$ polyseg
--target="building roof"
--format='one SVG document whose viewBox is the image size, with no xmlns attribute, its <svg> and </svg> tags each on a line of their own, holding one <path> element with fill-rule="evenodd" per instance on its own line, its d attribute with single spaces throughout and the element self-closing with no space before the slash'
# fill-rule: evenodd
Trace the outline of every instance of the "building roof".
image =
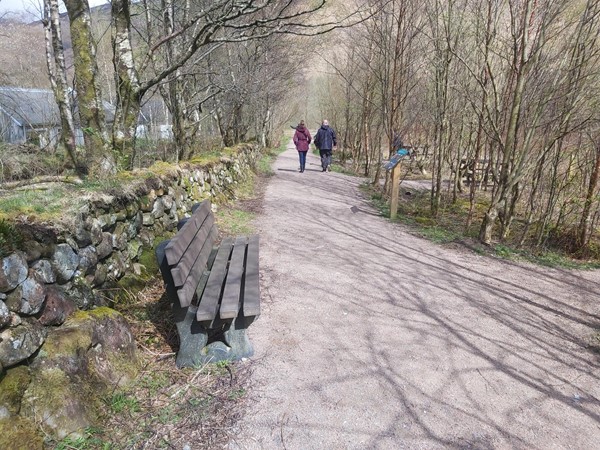
<svg viewBox="0 0 600 450">
<path fill-rule="evenodd" d="M 0 87 L 0 110 L 9 116 L 21 126 L 25 126 L 31 128 L 59 125 L 60 119 L 58 107 L 52 90 L 38 89 L 32 89 L 9 87 Z M 109 102 L 103 102 L 106 120 L 108 123 L 112 123 L 114 119 L 114 108 Z"/>
<path fill-rule="evenodd" d="M 52 91 L 40 89 L 28 89 L 8 87 L 0 87 L 0 109 L 21 126 L 32 127 L 36 127 L 60 123 L 59 111 Z"/>
</svg>

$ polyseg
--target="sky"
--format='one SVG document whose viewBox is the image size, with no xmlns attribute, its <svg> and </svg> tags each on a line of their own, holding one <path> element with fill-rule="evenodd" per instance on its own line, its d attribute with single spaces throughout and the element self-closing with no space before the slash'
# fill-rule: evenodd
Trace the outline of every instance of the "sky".
<svg viewBox="0 0 600 450">
<path fill-rule="evenodd" d="M 0 0 L 0 15 L 8 11 L 13 11 L 21 13 L 28 13 L 39 17 L 39 13 L 36 11 L 41 11 L 42 0 Z M 91 7 L 110 2 L 109 0 L 88 0 Z"/>
</svg>

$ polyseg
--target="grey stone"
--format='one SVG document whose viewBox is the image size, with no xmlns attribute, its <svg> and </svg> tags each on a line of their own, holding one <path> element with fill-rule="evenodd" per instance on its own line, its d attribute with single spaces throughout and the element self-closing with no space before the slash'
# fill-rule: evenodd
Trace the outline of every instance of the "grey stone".
<svg viewBox="0 0 600 450">
<path fill-rule="evenodd" d="M 127 214 L 126 210 L 120 210 L 115 212 L 115 217 L 117 222 L 122 222 L 126 220 L 127 218 Z"/>
<path fill-rule="evenodd" d="M 143 225 L 145 226 L 149 226 L 153 225 L 155 221 L 155 217 L 151 214 L 153 213 L 144 213 L 143 216 Z"/>
<path fill-rule="evenodd" d="M 162 221 L 156 221 L 152 229 L 154 235 L 162 235 L 165 228 L 165 226 Z"/>
<path fill-rule="evenodd" d="M 172 220 L 177 221 L 178 221 L 178 215 L 176 202 L 173 202 L 169 211 L 169 216 Z"/>
<path fill-rule="evenodd" d="M 31 268 L 39 277 L 41 281 L 48 284 L 56 282 L 56 276 L 53 271 L 52 266 L 50 261 L 45 259 L 41 259 L 36 261 Z"/>
<path fill-rule="evenodd" d="M 73 276 L 79 264 L 79 257 L 68 244 L 58 244 L 51 261 L 52 265 L 57 277 L 57 282 L 63 284 L 70 280 Z"/>
<path fill-rule="evenodd" d="M 42 257 L 43 249 L 43 245 L 38 242 L 34 240 L 29 240 L 23 244 L 23 248 L 25 252 L 25 256 L 28 263 L 36 260 Z"/>
<path fill-rule="evenodd" d="M 44 285 L 37 277 L 35 271 L 30 271 L 30 275 L 21 285 L 22 291 L 21 306 L 18 312 L 23 314 L 30 315 L 36 314 L 41 310 L 46 297 L 46 290 Z"/>
<path fill-rule="evenodd" d="M 128 237 L 126 231 L 126 226 L 123 222 L 119 222 L 115 227 L 115 229 L 112 234 L 112 238 L 113 240 L 112 244 L 114 248 L 121 250 L 125 249 L 127 245 Z"/>
<path fill-rule="evenodd" d="M 94 269 L 98 262 L 98 256 L 97 252 L 96 247 L 90 245 L 79 250 L 79 271 L 85 275 L 92 273 Z"/>
<path fill-rule="evenodd" d="M 126 272 L 127 268 L 127 264 L 126 259 L 120 252 L 114 252 L 110 259 L 107 262 L 108 275 L 114 279 L 118 279 L 123 276 Z"/>
<path fill-rule="evenodd" d="M 11 322 L 11 314 L 9 309 L 4 302 L 0 300 L 0 329 L 2 329 L 9 325 Z"/>
<path fill-rule="evenodd" d="M 84 247 L 88 246 L 92 244 L 92 233 L 85 228 L 85 224 L 80 222 L 76 228 L 73 236 L 76 242 L 79 247 Z"/>
<path fill-rule="evenodd" d="M 21 252 L 16 252 L 0 260 L 0 292 L 6 293 L 14 289 L 26 279 L 28 270 L 27 261 L 25 255 Z"/>
<path fill-rule="evenodd" d="M 93 245 L 98 245 L 102 240 L 102 229 L 101 224 L 99 220 L 95 218 L 89 218 L 86 222 L 86 227 L 90 232 Z"/>
<path fill-rule="evenodd" d="M 165 210 L 169 210 L 169 211 L 173 208 L 174 202 L 173 198 L 172 196 L 167 194 L 162 197 L 161 198 L 162 203 Z"/>
<path fill-rule="evenodd" d="M 142 252 L 142 245 L 140 241 L 138 240 L 132 240 L 128 242 L 127 247 L 127 254 L 130 260 L 136 260 L 141 256 Z"/>
<path fill-rule="evenodd" d="M 89 285 L 82 281 L 77 280 L 72 283 L 66 291 L 68 292 L 71 301 L 73 301 L 78 308 L 82 310 L 87 310 L 95 305 L 95 294 L 92 289 Z"/>
<path fill-rule="evenodd" d="M 6 298 L 4 301 L 9 310 L 13 312 L 19 312 L 21 307 L 22 291 L 22 286 L 20 285 L 15 288 L 15 289 L 8 293 Z"/>
<path fill-rule="evenodd" d="M 188 308 L 181 308 L 176 300 L 173 305 L 172 309 L 175 323 L 180 339 L 180 345 L 176 360 L 176 364 L 178 368 L 189 367 L 197 367 L 203 364 L 205 360 L 199 350 L 204 348 L 208 341 L 208 333 L 195 319 L 197 308 L 192 306 Z"/>
<path fill-rule="evenodd" d="M 81 221 L 85 221 L 90 214 L 90 208 L 89 204 L 85 204 L 79 208 L 78 213 L 77 212 L 78 217 Z"/>
<path fill-rule="evenodd" d="M 47 326 L 53 326 L 62 325 L 68 316 L 77 310 L 77 307 L 73 299 L 69 297 L 63 287 L 56 285 L 47 287 L 47 292 L 46 299 L 44 306 L 38 319 L 41 324 Z"/>
<path fill-rule="evenodd" d="M 158 198 L 154 203 L 153 210 L 152 208 L 151 215 L 156 219 L 158 219 L 164 216 L 165 212 L 165 207 L 163 203 L 162 198 Z"/>
<path fill-rule="evenodd" d="M 127 234 L 128 232 L 128 238 L 131 239 L 135 237 L 139 232 L 142 227 L 143 221 L 143 215 L 142 213 L 138 211 L 132 221 L 129 222 L 128 229 Z"/>
<path fill-rule="evenodd" d="M 116 214 L 105 214 L 98 217 L 102 230 L 104 231 L 108 229 L 116 223 L 117 219 L 117 218 Z"/>
<path fill-rule="evenodd" d="M 79 248 L 79 246 L 73 237 L 69 235 L 65 236 L 65 241 L 76 253 Z"/>
<path fill-rule="evenodd" d="M 113 252 L 112 239 L 112 234 L 106 232 L 102 234 L 103 237 L 101 242 L 96 247 L 98 259 L 102 260 L 109 256 Z"/>
<path fill-rule="evenodd" d="M 145 196 L 144 196 L 139 199 L 140 203 L 140 210 L 143 212 L 151 212 L 154 206 L 154 203 L 157 197 L 155 192 L 156 191 L 152 190 Z"/>
<path fill-rule="evenodd" d="M 20 325 L 0 332 L 0 364 L 5 367 L 10 367 L 26 359 L 35 353 L 42 345 L 47 334 L 46 330 L 36 319 L 25 319 Z"/>
<path fill-rule="evenodd" d="M 9 309 L 14 312 L 25 315 L 34 315 L 42 308 L 46 293 L 45 288 L 41 281 L 39 280 L 35 271 L 31 270 L 30 275 L 24 282 L 15 289 L 9 293 L 5 302 Z"/>
<path fill-rule="evenodd" d="M 107 279 L 108 272 L 107 268 L 105 264 L 98 264 L 95 269 L 93 285 L 95 286 L 99 286 L 105 283 Z"/>
<path fill-rule="evenodd" d="M 126 210 L 127 218 L 130 219 L 137 215 L 137 214 L 139 210 L 139 206 L 136 202 L 132 202 L 127 205 Z"/>
<path fill-rule="evenodd" d="M 17 314 L 13 312 L 11 312 L 11 321 L 9 326 L 11 327 L 15 327 L 21 325 L 22 321 L 22 317 Z"/>
</svg>

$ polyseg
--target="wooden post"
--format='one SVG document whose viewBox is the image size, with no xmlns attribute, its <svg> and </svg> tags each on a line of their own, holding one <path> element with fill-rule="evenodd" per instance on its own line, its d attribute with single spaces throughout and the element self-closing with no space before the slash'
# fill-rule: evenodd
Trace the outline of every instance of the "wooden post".
<svg viewBox="0 0 600 450">
<path fill-rule="evenodd" d="M 391 194 L 390 215 L 390 219 L 394 220 L 397 216 L 399 193 L 400 169 L 400 164 L 396 164 L 396 166 L 392 170 L 392 183 Z"/>
</svg>

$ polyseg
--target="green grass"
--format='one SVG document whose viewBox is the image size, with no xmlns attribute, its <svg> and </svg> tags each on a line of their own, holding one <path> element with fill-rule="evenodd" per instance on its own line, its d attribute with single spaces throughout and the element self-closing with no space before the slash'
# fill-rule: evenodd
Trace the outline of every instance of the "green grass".
<svg viewBox="0 0 600 450">
<path fill-rule="evenodd" d="M 352 170 L 341 165 L 332 162 L 331 166 L 331 170 L 334 172 L 343 174 L 349 176 L 361 177 L 362 176 L 358 174 Z"/>
<path fill-rule="evenodd" d="M 74 202 L 73 196 L 68 194 L 68 190 L 63 188 L 55 188 L 47 190 L 24 190 L 12 191 L 8 194 L 0 198 L 0 218 L 11 219 L 21 215 L 34 216 L 40 220 L 47 220 L 53 217 L 60 216 L 66 209 L 72 211 L 74 205 L 77 201 Z"/>
<path fill-rule="evenodd" d="M 104 441 L 96 435 L 102 430 L 90 427 L 85 430 L 83 436 L 77 437 L 70 437 L 68 436 L 56 444 L 55 450 L 74 450 L 94 449 L 109 450 L 113 448 L 111 444 Z"/>
<path fill-rule="evenodd" d="M 401 199 L 399 203 L 398 215 L 395 221 L 406 226 L 415 234 L 437 243 L 442 244 L 471 240 L 469 247 L 478 254 L 495 256 L 501 259 L 527 261 L 537 265 L 559 268 L 588 270 L 600 268 L 600 261 L 596 260 L 585 261 L 572 258 L 568 255 L 559 251 L 548 249 L 537 250 L 525 248 L 518 248 L 515 242 L 509 240 L 489 247 L 478 241 L 479 224 L 487 206 L 484 199 L 480 199 L 475 206 L 475 225 L 468 230 L 464 230 L 469 207 L 468 199 L 460 198 L 455 204 L 444 203 L 437 218 L 433 218 L 430 213 L 429 192 L 412 192 L 408 199 Z M 372 203 L 382 216 L 389 218 L 390 213 L 389 202 L 380 191 L 374 189 L 370 183 L 364 183 L 360 189 L 370 198 Z M 512 236 L 518 236 L 519 232 L 513 231 Z"/>
<path fill-rule="evenodd" d="M 235 400 L 243 398 L 246 394 L 247 393 L 246 389 L 242 388 L 234 390 L 233 390 L 229 392 L 228 396 L 229 400 Z"/>
<path fill-rule="evenodd" d="M 128 412 L 132 414 L 141 411 L 140 404 L 138 399 L 129 394 L 122 392 L 118 392 L 111 397 L 108 401 L 109 407 L 112 412 L 117 413 Z"/>
<path fill-rule="evenodd" d="M 271 149 L 264 151 L 262 157 L 258 160 L 256 168 L 258 173 L 263 176 L 273 176 L 274 172 L 272 168 L 272 165 L 276 158 L 287 149 L 287 140 L 282 137 L 279 147 Z"/>
<path fill-rule="evenodd" d="M 166 374 L 159 372 L 155 373 L 150 373 L 142 377 L 139 382 L 140 387 L 146 390 L 151 394 L 155 394 L 162 389 L 167 387 L 171 382 Z"/>
<path fill-rule="evenodd" d="M 220 208 L 215 215 L 221 231 L 228 235 L 247 235 L 253 233 L 252 221 L 254 220 L 254 214 L 249 212 L 237 209 Z"/>
<path fill-rule="evenodd" d="M 445 244 L 454 242 L 461 237 L 458 234 L 450 230 L 434 225 L 427 225 L 429 226 L 424 226 L 420 229 L 422 236 L 434 242 L 441 244 Z"/>
</svg>

